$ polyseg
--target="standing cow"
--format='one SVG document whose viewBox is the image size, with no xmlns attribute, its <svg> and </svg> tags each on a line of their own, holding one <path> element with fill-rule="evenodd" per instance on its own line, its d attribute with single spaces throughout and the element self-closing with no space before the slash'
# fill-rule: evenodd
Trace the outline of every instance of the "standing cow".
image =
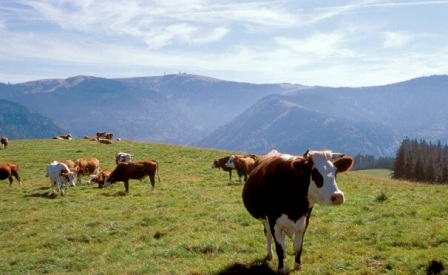
<svg viewBox="0 0 448 275">
<path fill-rule="evenodd" d="M 112 184 L 120 181 L 124 182 L 126 193 L 129 193 L 129 179 L 136 179 L 141 180 L 148 176 L 149 176 L 152 187 L 151 190 L 153 190 L 155 185 L 155 176 L 156 172 L 160 183 L 160 179 L 158 169 L 158 162 L 154 160 L 149 160 L 145 161 L 124 163 L 119 163 L 109 176 L 105 179 L 103 187 L 108 187 Z"/>
<path fill-rule="evenodd" d="M 77 183 L 80 184 L 83 177 L 84 176 L 88 176 L 94 174 L 98 174 L 99 172 L 100 161 L 96 158 L 81 158 L 76 161 L 74 168 L 72 170 L 76 173 Z"/>
<path fill-rule="evenodd" d="M 256 156 L 254 155 L 234 155 L 230 156 L 226 156 L 222 158 L 218 159 L 215 159 L 212 164 L 212 168 L 217 168 L 227 172 L 228 170 L 229 177 L 229 181 L 233 180 L 232 179 L 232 170 L 235 168 L 234 165 L 227 165 L 232 157 L 238 156 L 239 157 L 250 157 L 254 159 L 256 159 Z"/>
<path fill-rule="evenodd" d="M 0 141 L 2 145 L 3 149 L 7 149 L 7 144 L 8 146 L 9 141 L 8 137 L 4 136 L 2 136 L 0 140 Z"/>
<path fill-rule="evenodd" d="M 10 184 L 9 185 L 10 188 L 14 179 L 11 177 L 15 177 L 18 182 L 19 180 L 19 184 L 22 185 L 22 182 L 20 177 L 18 173 L 18 165 L 15 163 L 9 162 L 11 163 L 1 163 L 0 166 L 0 180 L 10 179 L 9 180 Z"/>
<path fill-rule="evenodd" d="M 67 190 L 67 186 L 75 186 L 75 177 L 74 173 L 70 171 L 66 164 L 57 162 L 58 161 L 54 161 L 46 166 L 46 177 L 50 177 L 51 187 L 52 185 L 53 194 L 60 192 L 61 196 L 65 195 Z"/>
<path fill-rule="evenodd" d="M 353 159 L 342 154 L 325 151 L 307 151 L 303 157 L 271 153 L 258 159 L 243 189 L 242 196 L 245 207 L 252 216 L 262 221 L 264 225 L 267 243 L 268 258 L 272 259 L 272 251 L 271 242 L 274 237 L 276 252 L 278 259 L 278 272 L 285 272 L 284 265 L 285 247 L 285 237 L 295 235 L 294 244 L 295 263 L 293 268 L 300 269 L 303 238 L 308 225 L 312 209 L 314 204 L 329 205 L 341 205 L 345 200 L 343 192 L 338 189 L 336 182 L 336 174 L 349 170 L 353 164 Z"/>
<path fill-rule="evenodd" d="M 254 167 L 255 161 L 254 157 L 250 156 L 243 156 L 231 155 L 229 159 L 226 164 L 226 166 L 230 168 L 234 168 L 237 172 L 239 179 L 239 183 L 241 183 L 241 177 L 244 177 L 244 182 L 246 182 L 248 176 Z"/>
</svg>

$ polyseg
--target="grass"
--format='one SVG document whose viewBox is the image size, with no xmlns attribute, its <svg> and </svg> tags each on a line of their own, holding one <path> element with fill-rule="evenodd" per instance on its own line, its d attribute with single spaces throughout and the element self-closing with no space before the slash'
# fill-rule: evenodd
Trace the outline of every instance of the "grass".
<svg viewBox="0 0 448 275">
<path fill-rule="evenodd" d="M 157 144 L 123 141 L 108 145 L 81 140 L 64 141 L 54 140 L 23 140 L 10 142 L 8 149 L 0 151 L 0 162 L 14 161 L 18 163 L 24 186 L 19 186 L 15 180 L 10 189 L 8 181 L 0 181 L 0 274 L 71 274 L 75 273 L 94 274 L 216 274 L 273 273 L 276 269 L 276 260 L 267 263 L 262 260 L 266 254 L 262 225 L 248 214 L 241 202 L 241 187 L 235 179 L 229 183 L 227 173 L 211 168 L 212 160 L 230 153 L 226 152 Z M 338 207 L 315 206 L 304 242 L 302 274 L 425 274 L 428 268 L 448 268 L 448 203 L 448 186 L 420 184 L 396 181 L 383 177 L 374 177 L 361 173 L 338 174 L 339 187 L 346 193 L 346 203 Z M 122 182 L 104 190 L 85 183 L 69 189 L 65 197 L 51 195 L 50 181 L 45 176 L 45 165 L 53 160 L 65 158 L 75 160 L 80 157 L 98 157 L 102 168 L 114 168 L 114 155 L 119 151 L 132 153 L 135 160 L 155 159 L 159 162 L 161 182 L 156 182 L 155 190 L 151 192 L 148 178 L 142 181 L 130 180 L 130 195 L 125 195 Z M 287 268 L 293 267 L 292 242 L 287 242 Z"/>
</svg>

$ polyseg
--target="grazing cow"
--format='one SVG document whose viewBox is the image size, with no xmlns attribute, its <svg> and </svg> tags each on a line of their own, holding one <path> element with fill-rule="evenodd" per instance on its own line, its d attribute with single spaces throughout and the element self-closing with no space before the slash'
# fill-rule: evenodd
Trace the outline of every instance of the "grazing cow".
<svg viewBox="0 0 448 275">
<path fill-rule="evenodd" d="M 13 180 L 13 176 L 15 177 L 18 182 L 19 180 L 19 184 L 22 185 L 22 182 L 20 177 L 18 173 L 18 165 L 15 163 L 9 162 L 11 163 L 1 163 L 0 166 L 0 180 L 2 180 L 9 179 L 10 185 L 9 183 L 9 187 L 11 187 Z"/>
<path fill-rule="evenodd" d="M 120 152 L 116 154 L 116 156 L 115 161 L 118 166 L 119 163 L 126 162 L 132 162 L 132 155 L 128 153 Z"/>
<path fill-rule="evenodd" d="M 124 182 L 126 193 L 129 193 L 129 179 L 136 179 L 141 180 L 148 176 L 149 176 L 152 187 L 151 190 L 153 190 L 155 185 L 155 176 L 156 172 L 160 183 L 160 179 L 158 169 L 158 162 L 154 160 L 149 160 L 145 161 L 124 163 L 119 163 L 116 167 L 112 172 L 109 177 L 106 177 L 103 187 L 108 187 L 112 184 L 120 181 Z"/>
<path fill-rule="evenodd" d="M 70 171 L 72 171 L 75 167 L 75 162 L 71 160 L 68 160 L 62 159 L 60 160 L 56 160 L 57 162 L 66 164 Z"/>
<path fill-rule="evenodd" d="M 96 175 L 91 175 L 90 177 L 90 181 L 89 179 L 88 184 L 97 183 L 99 188 L 103 187 L 104 183 L 106 177 L 109 177 L 113 169 L 105 169 Z"/>
<path fill-rule="evenodd" d="M 278 260 L 278 272 L 285 272 L 284 265 L 285 247 L 285 237 L 295 235 L 294 244 L 295 263 L 293 268 L 300 269 L 303 238 L 308 225 L 311 212 L 314 204 L 329 205 L 341 205 L 345 200 L 343 192 L 338 189 L 336 182 L 336 174 L 349 170 L 353 164 L 353 159 L 342 154 L 325 151 L 307 151 L 303 157 L 299 156 L 284 155 L 279 153 L 272 153 L 258 159 L 243 189 L 242 196 L 245 207 L 252 216 L 262 221 L 264 225 L 267 244 L 268 258 L 272 259 L 271 241 L 273 236 Z"/>
<path fill-rule="evenodd" d="M 7 149 L 7 144 L 8 146 L 9 141 L 8 137 L 4 136 L 2 136 L 0 141 L 3 147 L 3 149 Z"/>
<path fill-rule="evenodd" d="M 227 167 L 231 168 L 235 168 L 237 172 L 239 179 L 240 184 L 241 182 L 241 177 L 245 176 L 244 177 L 244 182 L 246 182 L 248 176 L 252 170 L 254 166 L 255 162 L 255 160 L 253 156 L 243 156 L 243 157 L 235 155 L 231 155 L 229 159 L 226 164 Z"/>
<path fill-rule="evenodd" d="M 88 176 L 93 174 L 97 174 L 99 173 L 99 169 L 100 161 L 96 158 L 81 158 L 76 161 L 74 168 L 72 169 L 75 173 L 77 180 L 78 183 L 81 183 L 81 180 L 83 176 Z"/>
<path fill-rule="evenodd" d="M 75 177 L 74 173 L 70 171 L 66 164 L 57 162 L 58 161 L 54 161 L 47 165 L 46 172 L 46 177 L 50 177 L 51 187 L 52 185 L 53 194 L 60 191 L 61 196 L 65 195 L 67 190 L 67 186 L 75 186 Z"/>
</svg>

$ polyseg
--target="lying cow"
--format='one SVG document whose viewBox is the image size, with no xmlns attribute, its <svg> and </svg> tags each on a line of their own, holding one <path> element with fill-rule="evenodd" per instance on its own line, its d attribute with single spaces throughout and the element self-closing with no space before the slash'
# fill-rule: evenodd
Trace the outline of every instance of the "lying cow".
<svg viewBox="0 0 448 275">
<path fill-rule="evenodd" d="M 4 136 L 2 136 L 0 140 L 0 141 L 2 145 L 3 149 L 7 149 L 7 144 L 8 146 L 9 141 L 8 137 Z"/>
<path fill-rule="evenodd" d="M 54 161 L 46 166 L 46 177 L 50 177 L 51 187 L 52 185 L 53 194 L 60 192 L 61 196 L 65 195 L 67 191 L 67 186 L 75 186 L 75 177 L 74 173 L 70 171 L 66 164 L 57 162 L 58 161 Z"/>
<path fill-rule="evenodd" d="M 341 205 L 345 200 L 343 192 L 338 189 L 336 182 L 336 174 L 348 171 L 353 164 L 353 158 L 329 151 L 307 151 L 303 157 L 286 155 L 275 153 L 267 155 L 258 159 L 242 191 L 244 205 L 250 214 L 264 223 L 268 252 L 268 258 L 272 260 L 272 251 L 271 242 L 274 237 L 276 252 L 278 259 L 278 272 L 285 272 L 284 265 L 285 247 L 285 237 L 295 235 L 294 244 L 295 263 L 293 268 L 300 269 L 303 238 L 308 225 L 311 212 L 314 204 L 329 205 Z"/>
<path fill-rule="evenodd" d="M 225 165 L 230 168 L 234 168 L 237 172 L 239 179 L 239 183 L 241 183 L 241 177 L 244 177 L 244 182 L 246 182 L 248 176 L 254 167 L 255 161 L 254 157 L 252 156 L 246 156 L 230 155 L 229 159 Z"/>
<path fill-rule="evenodd" d="M 126 162 L 132 162 L 132 155 L 128 153 L 120 152 L 116 154 L 115 161 L 118 166 L 119 163 Z"/>
<path fill-rule="evenodd" d="M 96 175 L 91 175 L 89 181 L 86 183 L 90 184 L 97 183 L 99 188 L 103 187 L 106 177 L 109 177 L 113 169 L 105 169 Z"/>
<path fill-rule="evenodd" d="M 160 183 L 160 179 L 158 169 L 158 162 L 154 160 L 149 160 L 145 161 L 124 163 L 119 163 L 109 176 L 105 179 L 103 187 L 108 187 L 112 184 L 120 181 L 124 182 L 126 193 L 129 193 L 129 179 L 136 179 L 141 180 L 148 176 L 149 176 L 151 184 L 152 185 L 151 190 L 153 190 L 155 185 L 155 176 L 156 172 Z"/>
<path fill-rule="evenodd" d="M 72 170 L 75 172 L 78 184 L 79 183 L 81 183 L 81 178 L 82 180 L 83 176 L 88 176 L 94 174 L 98 174 L 99 172 L 100 161 L 96 158 L 81 158 L 76 161 L 74 168 Z"/>
<path fill-rule="evenodd" d="M 71 134 L 66 134 L 68 135 L 64 135 L 54 136 L 53 139 L 66 140 L 72 140 L 72 138 Z"/>
<path fill-rule="evenodd" d="M 14 176 L 21 186 L 22 184 L 22 182 L 20 177 L 18 173 L 18 164 L 11 162 L 9 163 L 1 163 L 0 166 L 0 180 L 2 180 L 9 179 L 10 185 L 9 183 L 9 187 L 11 187 L 13 180 L 12 176 L 13 178 Z"/>
</svg>

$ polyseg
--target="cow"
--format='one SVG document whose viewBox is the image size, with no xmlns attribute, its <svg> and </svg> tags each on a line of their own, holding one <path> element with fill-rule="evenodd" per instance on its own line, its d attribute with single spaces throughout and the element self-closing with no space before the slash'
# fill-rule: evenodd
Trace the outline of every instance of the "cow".
<svg viewBox="0 0 448 275">
<path fill-rule="evenodd" d="M 101 138 L 97 140 L 99 141 L 97 142 L 104 144 L 112 144 L 112 140 Z"/>
<path fill-rule="evenodd" d="M 3 149 L 7 149 L 7 146 L 9 142 L 9 140 L 7 136 L 2 136 L 0 140 L 0 141 L 2 145 Z"/>
<path fill-rule="evenodd" d="M 105 138 L 105 137 L 107 133 L 108 132 L 98 132 L 96 133 L 97 139 L 104 138 Z"/>
<path fill-rule="evenodd" d="M 244 182 L 246 182 L 248 176 L 254 167 L 255 161 L 254 157 L 250 156 L 243 156 L 243 157 L 235 155 L 231 155 L 229 159 L 226 164 L 226 166 L 230 168 L 234 168 L 237 172 L 239 179 L 239 183 L 241 183 L 241 177 L 244 177 Z"/>
<path fill-rule="evenodd" d="M 216 168 L 221 169 L 224 171 L 228 171 L 229 175 L 229 179 L 231 182 L 232 178 L 232 172 L 233 168 L 225 166 L 228 161 L 230 157 L 231 156 L 227 156 L 219 159 L 215 159 L 212 164 L 212 168 Z"/>
<path fill-rule="evenodd" d="M 9 183 L 9 187 L 11 187 L 13 180 L 12 176 L 13 178 L 14 176 L 21 186 L 22 184 L 22 182 L 20 177 L 18 173 L 18 164 L 11 162 L 9 163 L 1 163 L 0 166 L 0 180 L 2 180 L 9 179 L 10 185 Z"/>
<path fill-rule="evenodd" d="M 90 184 L 97 183 L 99 188 L 103 187 L 104 183 L 106 177 L 109 177 L 113 169 L 103 169 L 101 172 L 96 175 L 91 175 L 89 181 L 86 183 Z"/>
<path fill-rule="evenodd" d="M 77 180 L 78 183 L 81 183 L 81 180 L 83 176 L 88 176 L 94 174 L 98 174 L 99 172 L 100 161 L 96 158 L 81 158 L 76 161 L 74 168 L 72 169 L 75 173 Z"/>
<path fill-rule="evenodd" d="M 61 160 L 56 160 L 57 162 L 66 164 L 70 171 L 72 171 L 75 167 L 75 162 L 71 160 L 67 159 L 59 159 Z"/>
<path fill-rule="evenodd" d="M 64 135 L 54 136 L 53 139 L 66 140 L 72 140 L 72 138 L 71 134 L 66 134 L 68 135 Z"/>
<path fill-rule="evenodd" d="M 129 193 L 129 179 L 136 179 L 141 180 L 148 176 L 149 176 L 152 187 L 151 186 L 151 191 L 154 190 L 155 182 L 155 175 L 157 172 L 158 181 L 160 182 L 158 163 L 156 160 L 145 160 L 147 161 L 133 162 L 123 163 L 119 163 L 109 176 L 105 179 L 103 187 L 108 187 L 112 184 L 120 181 L 124 182 L 125 188 L 126 193 Z"/>
<path fill-rule="evenodd" d="M 67 186 L 75 186 L 75 176 L 73 172 L 68 168 L 66 164 L 54 161 L 46 166 L 46 177 L 50 177 L 51 187 L 52 185 L 53 194 L 60 192 L 61 196 L 65 195 L 67 191 Z"/>
<path fill-rule="evenodd" d="M 116 154 L 115 161 L 118 166 L 119 163 L 126 162 L 132 162 L 132 155 L 128 153 L 120 152 Z"/>
<path fill-rule="evenodd" d="M 295 235 L 294 244 L 295 263 L 294 268 L 300 270 L 303 239 L 314 204 L 329 205 L 333 206 L 342 204 L 345 200 L 344 194 L 336 185 L 336 174 L 348 171 L 354 163 L 353 158 L 329 151 L 308 151 L 302 156 L 284 155 L 280 153 L 271 153 L 258 159 L 243 189 L 242 195 L 244 206 L 253 217 L 263 221 L 266 238 L 268 259 L 272 259 L 272 251 L 271 242 L 273 237 L 278 259 L 278 272 L 285 273 L 284 263 L 285 249 L 285 237 Z"/>
</svg>

